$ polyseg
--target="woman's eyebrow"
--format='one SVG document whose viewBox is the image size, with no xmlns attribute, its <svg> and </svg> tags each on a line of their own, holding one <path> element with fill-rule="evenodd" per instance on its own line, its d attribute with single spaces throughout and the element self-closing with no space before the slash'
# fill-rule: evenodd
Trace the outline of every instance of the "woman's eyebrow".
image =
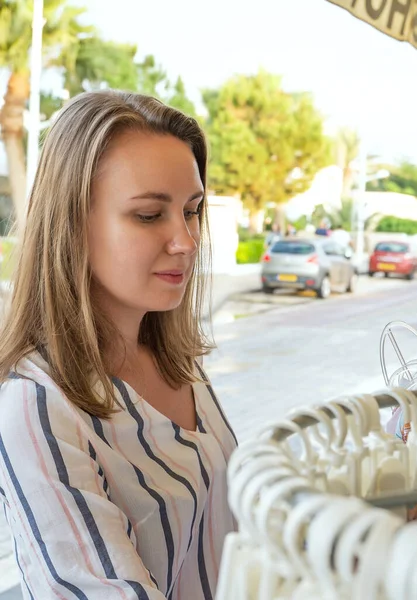
<svg viewBox="0 0 417 600">
<path fill-rule="evenodd" d="M 172 202 L 172 196 L 169 194 L 161 192 L 149 191 L 134 196 L 128 199 L 130 200 L 135 200 L 148 199 L 166 202 Z M 204 197 L 204 191 L 198 191 L 189 198 L 188 203 L 196 199 Z"/>
</svg>

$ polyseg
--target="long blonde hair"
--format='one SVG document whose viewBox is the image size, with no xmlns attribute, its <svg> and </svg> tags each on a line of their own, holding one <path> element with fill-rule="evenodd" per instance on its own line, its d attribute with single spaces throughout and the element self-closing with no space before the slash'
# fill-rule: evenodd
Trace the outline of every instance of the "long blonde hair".
<svg viewBox="0 0 417 600">
<path fill-rule="evenodd" d="M 74 404 L 93 415 L 107 419 L 116 408 L 113 388 L 103 356 L 103 346 L 117 330 L 94 305 L 90 289 L 90 271 L 88 261 L 87 226 L 91 196 L 91 185 L 101 157 L 112 139 L 122 131 L 131 128 L 163 135 L 172 135 L 188 144 L 194 154 L 205 191 L 207 150 L 203 132 L 195 120 L 151 97 L 113 91 L 82 93 L 69 102 L 59 114 L 46 137 L 30 198 L 26 223 L 19 252 L 11 304 L 0 337 L 0 382 L 4 381 L 20 360 L 31 351 L 41 349 L 46 353 L 52 378 Z M 141 324 L 138 342 L 145 344 L 152 350 L 163 378 L 174 387 L 195 380 L 193 364 L 195 358 L 208 352 L 211 347 L 201 328 L 201 314 L 205 296 L 205 287 L 210 259 L 206 200 L 199 220 L 202 238 L 193 275 L 188 284 L 181 305 L 174 311 L 147 313 Z M 92 383 L 92 376 L 102 384 L 104 392 L 99 397 Z"/>
</svg>

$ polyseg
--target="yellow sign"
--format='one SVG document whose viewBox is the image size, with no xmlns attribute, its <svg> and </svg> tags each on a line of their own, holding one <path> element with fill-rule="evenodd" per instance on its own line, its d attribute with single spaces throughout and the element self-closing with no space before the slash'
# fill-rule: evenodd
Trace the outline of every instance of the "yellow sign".
<svg viewBox="0 0 417 600">
<path fill-rule="evenodd" d="M 395 270 L 396 268 L 395 264 L 389 263 L 377 263 L 377 269 L 381 270 L 390 271 Z"/>
<path fill-rule="evenodd" d="M 327 0 L 334 4 L 344 8 L 358 18 L 368 23 L 389 36 L 399 40 L 408 42 L 417 48 L 417 0 Z"/>
</svg>

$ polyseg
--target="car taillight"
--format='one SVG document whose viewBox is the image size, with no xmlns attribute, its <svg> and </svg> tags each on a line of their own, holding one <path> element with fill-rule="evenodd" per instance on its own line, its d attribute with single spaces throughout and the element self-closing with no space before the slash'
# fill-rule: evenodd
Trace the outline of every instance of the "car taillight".
<svg viewBox="0 0 417 600">
<path fill-rule="evenodd" d="M 313 254 L 307 261 L 308 263 L 313 264 L 319 264 L 318 256 L 317 254 Z"/>
<path fill-rule="evenodd" d="M 263 262 L 270 262 L 271 260 L 271 258 L 269 254 L 265 254 L 262 259 Z"/>
</svg>

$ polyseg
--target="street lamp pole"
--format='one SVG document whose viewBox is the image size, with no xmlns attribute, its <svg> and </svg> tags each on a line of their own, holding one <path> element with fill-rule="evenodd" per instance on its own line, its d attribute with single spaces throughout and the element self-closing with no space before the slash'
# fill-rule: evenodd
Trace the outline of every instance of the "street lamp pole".
<svg viewBox="0 0 417 600">
<path fill-rule="evenodd" d="M 28 131 L 27 158 L 27 179 L 26 184 L 27 196 L 29 196 L 35 176 L 39 154 L 40 111 L 40 82 L 42 70 L 42 33 L 44 24 L 43 11 L 44 0 L 33 0 L 32 37 L 32 41 L 30 57 L 30 97 L 29 108 Z"/>
<path fill-rule="evenodd" d="M 360 142 L 359 163 L 357 198 L 356 206 L 357 212 L 357 230 L 356 251 L 357 259 L 359 262 L 363 260 L 364 246 L 364 208 L 367 177 L 367 153 L 366 144 L 363 137 Z"/>
</svg>

